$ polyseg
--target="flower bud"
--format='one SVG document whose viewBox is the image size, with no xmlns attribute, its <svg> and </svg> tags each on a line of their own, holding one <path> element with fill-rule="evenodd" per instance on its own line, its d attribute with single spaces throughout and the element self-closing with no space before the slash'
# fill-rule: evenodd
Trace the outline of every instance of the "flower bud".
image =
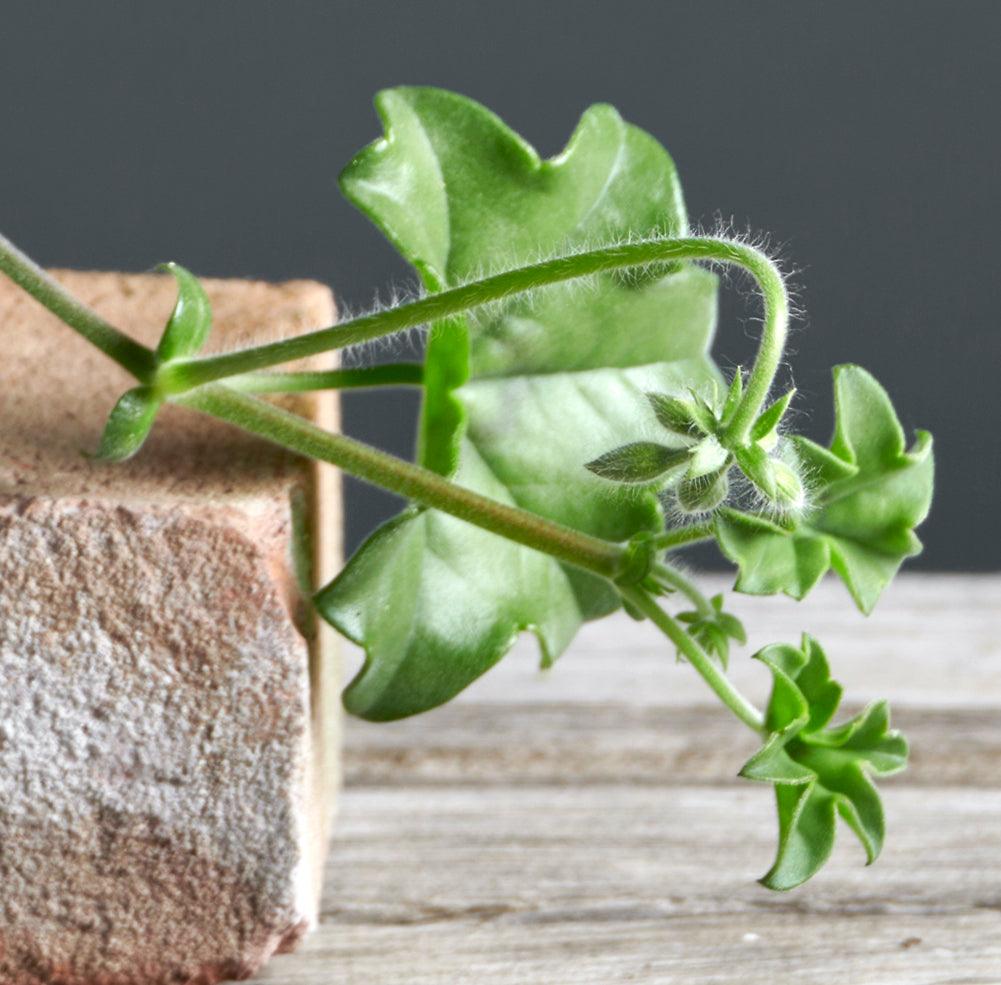
<svg viewBox="0 0 1001 985">
<path fill-rule="evenodd" d="M 683 480 L 678 486 L 678 504 L 683 511 L 691 513 L 706 513 L 716 509 L 725 499 L 729 491 L 729 484 L 725 468 L 714 472 Z"/>
<path fill-rule="evenodd" d="M 775 486 L 775 499 L 784 507 L 788 509 L 797 509 L 803 506 L 805 496 L 803 484 L 795 470 L 781 460 L 773 459 L 771 462 Z"/>
</svg>

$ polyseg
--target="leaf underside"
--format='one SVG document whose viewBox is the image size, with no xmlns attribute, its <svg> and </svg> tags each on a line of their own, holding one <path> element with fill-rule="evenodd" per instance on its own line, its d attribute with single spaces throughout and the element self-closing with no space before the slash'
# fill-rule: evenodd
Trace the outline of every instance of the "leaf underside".
<svg viewBox="0 0 1001 985">
<path fill-rule="evenodd" d="M 613 541 L 662 526 L 661 508 L 652 489 L 615 489 L 583 467 L 609 449 L 635 440 L 637 422 L 652 418 L 645 392 L 680 392 L 718 378 L 707 354 L 716 320 L 716 280 L 706 271 L 689 266 L 647 272 L 641 277 L 602 275 L 584 283 L 559 286 L 430 326 L 419 440 L 420 462 L 463 485 Z M 382 229 L 432 292 L 558 253 L 632 236 L 686 233 L 687 221 L 674 165 L 658 143 L 603 104 L 587 110 L 563 153 L 546 161 L 493 114 L 466 98 L 437 89 L 403 88 L 382 92 L 375 101 L 387 134 L 361 152 L 340 176 L 343 193 Z M 422 711 L 449 699 L 500 659 L 523 629 L 538 635 L 545 663 L 559 655 L 583 620 L 609 613 L 619 602 L 604 582 L 433 510 L 409 509 L 375 533 L 316 601 L 325 619 L 366 649 L 366 664 L 344 694 L 348 710 L 368 718 L 389 719 Z"/>
</svg>

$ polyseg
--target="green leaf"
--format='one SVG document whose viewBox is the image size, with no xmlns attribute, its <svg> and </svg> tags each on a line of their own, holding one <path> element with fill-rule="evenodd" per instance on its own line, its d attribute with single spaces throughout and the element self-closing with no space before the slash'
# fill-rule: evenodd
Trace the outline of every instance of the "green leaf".
<svg viewBox="0 0 1001 985">
<path fill-rule="evenodd" d="M 410 508 L 375 532 L 336 579 L 315 598 L 319 610 L 342 634 L 366 649 L 366 665 L 344 693 L 347 710 L 370 720 L 389 720 L 417 713 L 447 701 L 500 660 L 522 630 L 530 630 L 538 638 L 546 665 L 560 653 L 574 635 L 581 617 L 571 585 L 562 569 L 544 555 L 525 550 L 510 541 L 434 510 Z M 499 499 L 510 502 L 510 497 L 474 453 L 465 456 L 457 481 L 480 488 Z"/>
<path fill-rule="evenodd" d="M 671 448 L 652 442 L 634 442 L 609 451 L 585 465 L 588 470 L 603 478 L 623 483 L 648 483 L 658 479 L 667 472 L 689 462 L 691 454 L 688 450 Z"/>
<path fill-rule="evenodd" d="M 774 864 L 761 881 L 770 888 L 780 890 L 795 888 L 815 874 L 829 857 L 835 838 L 836 818 L 839 814 L 860 839 L 869 864 L 878 857 L 884 840 L 885 824 L 881 803 L 871 777 L 889 775 L 905 768 L 908 750 L 905 738 L 890 728 L 889 712 L 885 702 L 876 703 L 840 726 L 828 727 L 839 705 L 842 687 L 831 679 L 827 659 L 817 641 L 805 634 L 800 648 L 779 644 L 765 648 L 754 656 L 766 664 L 772 672 L 773 686 L 765 723 L 770 733 L 761 749 L 740 770 L 743 777 L 775 784 L 779 827 L 779 846 Z"/>
<path fill-rule="evenodd" d="M 870 612 L 904 560 L 920 552 L 921 544 L 913 531 L 929 512 L 933 487 L 932 436 L 919 430 L 915 445 L 908 451 L 904 434 L 883 387 L 868 373 L 857 366 L 840 366 L 834 372 L 836 430 L 829 450 L 799 437 L 792 442 L 809 487 L 808 506 L 801 519 L 786 527 L 724 509 L 717 519 L 715 533 L 723 553 L 740 567 L 736 590 L 753 594 L 785 593 L 797 598 L 803 598 L 831 567 L 842 578 L 860 610 Z"/>
<path fill-rule="evenodd" d="M 149 434 L 162 401 L 150 387 L 137 387 L 124 393 L 112 410 L 103 432 L 100 444 L 94 458 L 115 463 L 129 458 L 139 450 Z"/>
<path fill-rule="evenodd" d="M 638 277 L 606 276 L 542 291 L 432 326 L 428 344 L 418 454 L 424 465 L 482 492 L 501 490 L 512 503 L 598 536 L 622 541 L 643 530 L 662 530 L 662 508 L 654 490 L 603 483 L 583 465 L 636 438 L 636 422 L 647 409 L 646 392 L 677 394 L 711 384 L 718 374 L 706 355 L 716 320 L 716 280 L 710 273 L 687 265 Z M 564 152 L 547 162 L 482 105 L 437 89 L 400 88 L 381 93 L 376 104 L 387 134 L 359 154 L 342 174 L 342 190 L 377 224 L 418 271 L 428 292 L 443 290 L 490 272 L 625 236 L 682 233 L 688 226 L 673 163 L 658 143 L 605 105 L 588 109 Z M 443 617 L 421 607 L 405 640 L 379 632 L 376 616 L 420 597 L 453 609 L 453 578 L 478 585 L 479 606 L 475 633 L 491 655 L 514 639 L 510 626 L 537 625 L 538 613 L 521 606 L 530 597 L 563 627 L 605 614 L 620 603 L 605 583 L 519 546 L 494 553 L 485 573 L 474 527 L 444 527 L 424 519 L 419 543 L 427 561 L 408 564 L 406 577 L 389 564 L 373 567 L 366 559 L 382 541 L 370 541 L 323 597 L 323 612 L 336 625 L 350 625 L 369 660 L 348 695 L 384 687 L 382 696 L 351 707 L 378 706 L 380 715 L 407 714 L 438 704 L 449 687 L 409 688 L 420 679 L 450 679 L 457 689 L 470 679 L 464 658 L 469 621 L 454 607 L 451 644 L 434 629 Z M 366 570 L 371 601 L 348 591 L 357 567 Z M 554 658 L 573 633 L 560 633 L 549 654 Z M 407 668 L 389 675 L 384 667 Z"/>
<path fill-rule="evenodd" d="M 157 359 L 161 363 L 196 355 L 205 343 L 211 329 L 212 315 L 210 302 L 199 280 L 185 268 L 175 263 L 171 262 L 161 265 L 158 269 L 172 274 L 178 284 L 178 295 L 174 308 L 159 342 L 156 353 Z"/>
</svg>

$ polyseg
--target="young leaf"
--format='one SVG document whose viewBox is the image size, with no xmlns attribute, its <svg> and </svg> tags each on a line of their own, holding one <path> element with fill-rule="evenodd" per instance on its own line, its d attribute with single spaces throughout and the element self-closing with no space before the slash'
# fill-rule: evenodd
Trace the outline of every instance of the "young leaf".
<svg viewBox="0 0 1001 985">
<path fill-rule="evenodd" d="M 811 489 L 811 508 L 804 518 L 787 527 L 725 509 L 717 519 L 715 531 L 722 552 L 740 567 L 736 590 L 756 594 L 783 592 L 797 598 L 804 597 L 828 569 L 833 568 L 843 580 L 860 610 L 868 614 L 904 560 L 920 552 L 921 545 L 913 530 L 929 513 L 933 484 L 932 436 L 919 430 L 915 445 L 908 451 L 902 429 L 883 388 L 868 372 L 850 364 L 834 369 L 836 429 L 830 450 L 802 438 L 792 440 Z"/>
<path fill-rule="evenodd" d="M 875 703 L 841 726 L 828 727 L 840 701 L 842 687 L 831 679 L 826 658 L 818 642 L 804 634 L 800 649 L 780 644 L 767 647 L 755 655 L 772 671 L 773 689 L 765 720 L 770 733 L 762 748 L 742 767 L 741 776 L 775 784 L 779 824 L 779 846 L 775 863 L 761 881 L 771 889 L 786 890 L 802 884 L 821 868 L 833 848 L 837 814 L 847 822 L 862 843 L 869 864 L 878 857 L 883 842 L 885 825 L 881 802 L 870 776 L 897 773 L 907 765 L 907 740 L 889 728 L 889 712 L 885 702 Z"/>
<path fill-rule="evenodd" d="M 211 328 L 212 315 L 210 302 L 199 280 L 185 268 L 175 263 L 171 262 L 162 265 L 157 269 L 173 274 L 178 286 L 178 296 L 174 308 L 159 342 L 156 354 L 159 363 L 196 355 L 205 343 Z"/>
<path fill-rule="evenodd" d="M 93 457 L 99 460 L 114 462 L 125 460 L 135 454 L 145 441 L 152 427 L 162 401 L 150 387 L 137 387 L 124 393 L 112 410 L 103 432 L 99 448 Z"/>
<path fill-rule="evenodd" d="M 653 442 L 634 442 L 609 451 L 585 465 L 588 470 L 603 478 L 624 483 L 648 483 L 658 479 L 667 472 L 689 462 L 691 455 L 690 450 L 670 448 Z"/>
<path fill-rule="evenodd" d="M 633 440 L 647 391 L 677 393 L 689 385 L 706 386 L 718 375 L 705 353 L 716 321 L 716 278 L 689 265 L 660 277 L 595 277 L 585 290 L 572 286 L 551 289 L 465 317 L 434 325 L 428 343 L 419 450 L 421 463 L 483 492 L 499 487 L 515 504 L 598 536 L 622 542 L 641 530 L 662 530 L 663 518 L 656 491 L 595 483 L 582 464 Z M 374 220 L 418 271 L 428 291 L 440 291 L 488 271 L 531 261 L 541 255 L 629 235 L 684 232 L 687 224 L 673 162 L 656 142 L 605 105 L 588 109 L 564 152 L 547 162 L 485 108 L 462 97 L 436 89 L 404 88 L 381 93 L 376 102 L 388 135 L 360 153 L 341 176 L 344 193 Z M 562 627 L 605 614 L 619 605 L 617 595 L 598 580 L 517 546 L 491 560 L 491 579 L 484 583 L 478 552 L 453 550 L 443 543 L 442 526 L 424 520 L 420 543 L 426 559 L 401 570 L 367 563 L 375 538 L 352 559 L 345 574 L 324 595 L 324 612 L 335 625 L 350 625 L 370 658 L 354 688 L 384 687 L 383 706 L 417 711 L 441 700 L 445 685 L 410 694 L 402 692 L 403 680 L 435 679 L 462 686 L 470 679 L 467 659 L 434 628 L 442 615 L 420 607 L 405 645 L 377 630 L 377 613 L 410 607 L 413 599 L 448 599 L 453 576 L 479 586 L 478 631 L 491 654 L 510 645 L 514 625 L 534 625 L 539 615 L 512 602 L 532 596 L 522 583 L 538 564 L 547 566 L 547 584 L 568 584 L 572 591 L 549 601 Z M 348 593 L 357 566 L 365 571 L 370 595 Z M 408 670 L 388 675 L 380 668 L 405 666 Z"/>
</svg>

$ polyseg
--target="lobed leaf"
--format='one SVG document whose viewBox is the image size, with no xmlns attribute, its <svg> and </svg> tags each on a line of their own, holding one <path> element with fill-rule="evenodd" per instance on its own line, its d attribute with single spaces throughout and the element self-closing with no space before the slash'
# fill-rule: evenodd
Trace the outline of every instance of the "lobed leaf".
<svg viewBox="0 0 1001 985">
<path fill-rule="evenodd" d="M 915 446 L 907 450 L 904 433 L 884 389 L 868 372 L 848 364 L 834 370 L 836 429 L 829 450 L 798 436 L 791 441 L 809 484 L 811 505 L 802 518 L 785 526 L 725 508 L 715 522 L 715 533 L 722 552 L 739 566 L 736 590 L 753 594 L 785 593 L 797 598 L 803 598 L 830 568 L 842 578 L 859 609 L 868 614 L 905 559 L 919 553 L 922 545 L 913 531 L 929 512 L 933 486 L 932 440 L 928 432 L 918 431 Z M 756 462 L 741 462 L 750 468 L 749 475 L 757 482 Z"/>
<path fill-rule="evenodd" d="M 635 440 L 635 421 L 646 408 L 645 392 L 676 393 L 714 381 L 717 373 L 706 354 L 716 320 L 716 280 L 696 267 L 674 267 L 637 277 L 599 276 L 582 286 L 557 287 L 431 326 L 417 455 L 424 465 L 477 489 L 595 535 L 617 540 L 662 528 L 663 518 L 655 490 L 604 483 L 582 467 L 605 452 Z M 357 155 L 341 176 L 342 189 L 388 236 L 433 292 L 547 255 L 634 235 L 683 234 L 688 224 L 673 163 L 658 143 L 605 105 L 588 109 L 563 153 L 547 162 L 483 106 L 436 88 L 399 88 L 379 94 L 376 104 L 387 134 Z M 606 614 L 620 603 L 604 582 L 525 549 L 426 511 L 404 517 L 365 545 L 319 599 L 322 614 L 366 649 L 366 664 L 345 695 L 350 709 L 371 717 L 395 717 L 433 707 L 461 688 L 507 649 L 519 628 L 539 627 L 543 611 L 561 631 L 538 629 L 546 660 L 557 656 L 582 620 Z M 379 621 L 394 612 L 410 613 L 398 632 L 381 631 Z M 395 564 L 387 544 L 406 541 L 408 563 Z M 445 622 L 470 634 L 473 644 L 441 631 Z M 474 615 L 464 620 L 458 599 L 473 606 Z M 476 585 L 475 601 L 460 588 Z"/>
<path fill-rule="evenodd" d="M 908 753 L 906 740 L 891 728 L 886 702 L 875 703 L 839 727 L 828 726 L 839 705 L 842 687 L 831 679 L 827 660 L 818 642 L 804 634 L 800 648 L 781 644 L 770 646 L 754 655 L 771 669 L 774 684 L 765 719 L 770 734 L 761 749 L 742 767 L 741 776 L 775 784 L 779 827 L 779 846 L 774 864 L 761 881 L 769 888 L 786 891 L 806 881 L 820 869 L 833 849 L 837 816 L 841 816 L 861 841 L 869 864 L 879 856 L 886 830 L 882 806 L 871 777 L 889 775 L 905 768 Z"/>
</svg>

